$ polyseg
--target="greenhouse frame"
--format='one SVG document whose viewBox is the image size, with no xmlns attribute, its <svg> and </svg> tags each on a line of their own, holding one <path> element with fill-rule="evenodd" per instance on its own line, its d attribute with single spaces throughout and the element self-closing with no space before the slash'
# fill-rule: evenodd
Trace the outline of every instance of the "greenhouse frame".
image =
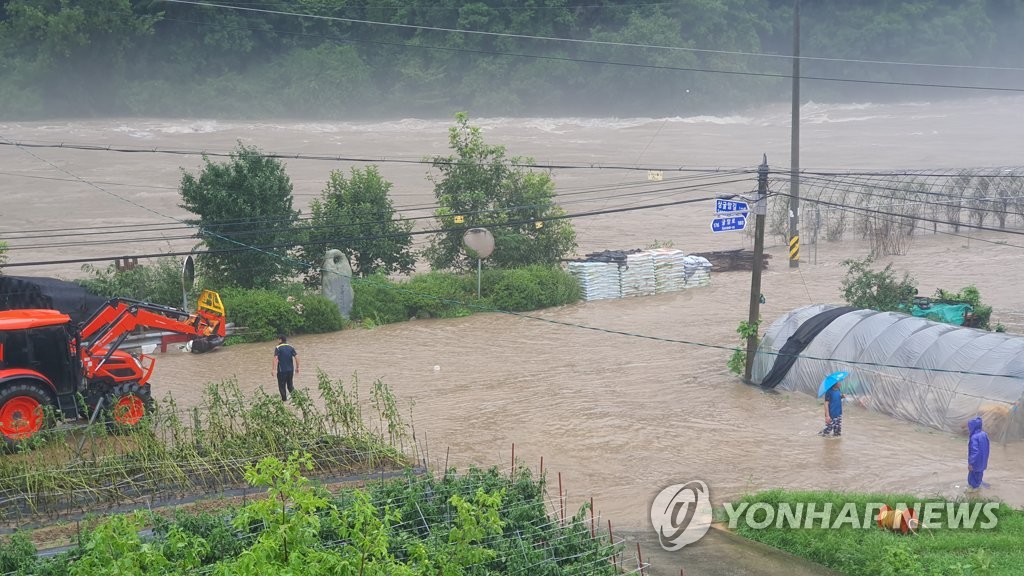
<svg viewBox="0 0 1024 576">
<path fill-rule="evenodd" d="M 892 416 L 949 432 L 966 433 L 968 419 L 980 415 L 985 428 L 995 442 L 1024 439 L 1024 417 L 1020 409 L 1024 396 L 1024 337 L 961 327 L 904 314 L 822 304 L 797 308 L 775 321 L 765 332 L 754 359 L 752 382 L 768 389 L 796 391 L 816 396 L 822 379 L 834 371 L 846 371 L 850 375 L 841 385 L 849 401 Z"/>
</svg>

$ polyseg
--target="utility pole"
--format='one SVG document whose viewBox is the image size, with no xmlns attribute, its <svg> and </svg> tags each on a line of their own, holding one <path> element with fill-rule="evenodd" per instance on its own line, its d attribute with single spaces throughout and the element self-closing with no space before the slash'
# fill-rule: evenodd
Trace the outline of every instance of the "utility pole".
<svg viewBox="0 0 1024 576">
<path fill-rule="evenodd" d="M 762 164 L 758 167 L 758 188 L 754 204 L 755 220 L 755 235 L 748 322 L 748 326 L 757 326 L 760 318 L 759 309 L 761 298 L 761 284 L 764 241 L 767 190 L 769 170 L 765 154 Z M 745 382 L 750 383 L 754 359 L 756 353 L 759 327 L 752 335 L 748 336 L 744 377 Z"/>
<path fill-rule="evenodd" d="M 799 196 L 800 192 L 799 175 L 799 155 L 800 83 L 800 0 L 795 0 L 794 5 L 793 56 L 791 133 L 790 207 L 790 228 L 789 232 L 790 268 L 799 268 Z"/>
</svg>

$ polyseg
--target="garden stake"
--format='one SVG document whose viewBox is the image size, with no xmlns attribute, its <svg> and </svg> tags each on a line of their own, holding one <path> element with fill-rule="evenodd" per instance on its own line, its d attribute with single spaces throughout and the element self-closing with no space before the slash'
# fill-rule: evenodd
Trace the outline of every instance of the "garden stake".
<svg viewBox="0 0 1024 576">
<path fill-rule="evenodd" d="M 639 572 L 641 576 L 643 576 L 644 573 L 642 560 L 640 547 L 640 543 L 638 542 L 636 543 L 637 553 L 637 559 Z"/>
<path fill-rule="evenodd" d="M 511 451 L 512 449 L 512 462 L 511 466 L 510 479 L 515 477 L 515 445 L 513 441 Z"/>
<path fill-rule="evenodd" d="M 565 518 L 564 509 L 562 479 L 561 472 L 558 473 L 559 489 L 559 511 L 560 515 L 561 523 L 564 527 Z"/>
<path fill-rule="evenodd" d="M 590 501 L 591 530 L 592 539 L 596 538 L 595 524 L 594 511 L 594 507 L 593 496 L 591 496 Z"/>
</svg>

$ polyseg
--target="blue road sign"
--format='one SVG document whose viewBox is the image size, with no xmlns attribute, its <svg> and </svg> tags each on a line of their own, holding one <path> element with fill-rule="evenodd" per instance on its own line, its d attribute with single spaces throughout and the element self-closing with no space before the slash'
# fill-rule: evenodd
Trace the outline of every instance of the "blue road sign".
<svg viewBox="0 0 1024 576">
<path fill-rule="evenodd" d="M 715 212 L 719 214 L 728 213 L 744 213 L 749 212 L 749 206 L 747 202 L 721 199 L 715 199 Z"/>
<path fill-rule="evenodd" d="M 711 229 L 714 233 L 730 231 L 737 231 L 744 230 L 747 222 L 746 214 L 733 214 L 713 219 L 711 223 Z"/>
</svg>

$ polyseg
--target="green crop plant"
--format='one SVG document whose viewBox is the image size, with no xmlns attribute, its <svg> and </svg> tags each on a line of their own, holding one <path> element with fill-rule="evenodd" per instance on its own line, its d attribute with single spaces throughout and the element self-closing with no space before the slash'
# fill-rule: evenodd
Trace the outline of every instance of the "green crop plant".
<svg viewBox="0 0 1024 576">
<path fill-rule="evenodd" d="M 326 574 L 374 576 L 542 574 L 553 576 L 618 574 L 613 558 L 622 551 L 621 545 L 611 545 L 587 504 L 568 523 L 551 517 L 545 505 L 544 477 L 537 478 L 523 466 L 510 476 L 491 470 L 472 469 L 461 475 L 449 470 L 442 477 L 408 472 L 404 478 L 331 493 L 307 476 L 318 466 L 312 453 L 295 451 L 285 458 L 267 457 L 244 467 L 246 484 L 266 491 L 266 497 L 254 499 L 240 508 L 194 514 L 178 510 L 171 519 L 145 512 L 109 517 L 83 534 L 77 547 L 54 558 L 38 558 L 31 543 L 19 535 L 0 543 L 0 569 L 17 574 L 55 575 L 92 575 L 211 574 L 217 576 L 252 576 L 270 573 L 300 576 Z M 143 535 L 146 527 L 152 527 L 152 535 Z"/>
<path fill-rule="evenodd" d="M 349 385 L 320 374 L 318 401 L 298 390 L 291 406 L 260 390 L 246 395 L 233 380 L 208 384 L 198 405 L 185 410 L 170 396 L 159 402 L 141 425 L 112 436 L 101 423 L 70 433 L 49 432 L 39 448 L 0 457 L 0 520 L 19 521 L 42 515 L 58 515 L 151 498 L 156 503 L 183 495 L 214 494 L 245 485 L 245 466 L 268 456 L 283 458 L 297 449 L 313 455 L 316 475 L 337 475 L 384 468 L 401 468 L 407 462 L 401 446 L 408 429 L 397 410 L 398 402 L 389 388 L 381 382 L 374 386 L 382 424 L 372 427 L 362 420 L 356 377 Z"/>
</svg>

